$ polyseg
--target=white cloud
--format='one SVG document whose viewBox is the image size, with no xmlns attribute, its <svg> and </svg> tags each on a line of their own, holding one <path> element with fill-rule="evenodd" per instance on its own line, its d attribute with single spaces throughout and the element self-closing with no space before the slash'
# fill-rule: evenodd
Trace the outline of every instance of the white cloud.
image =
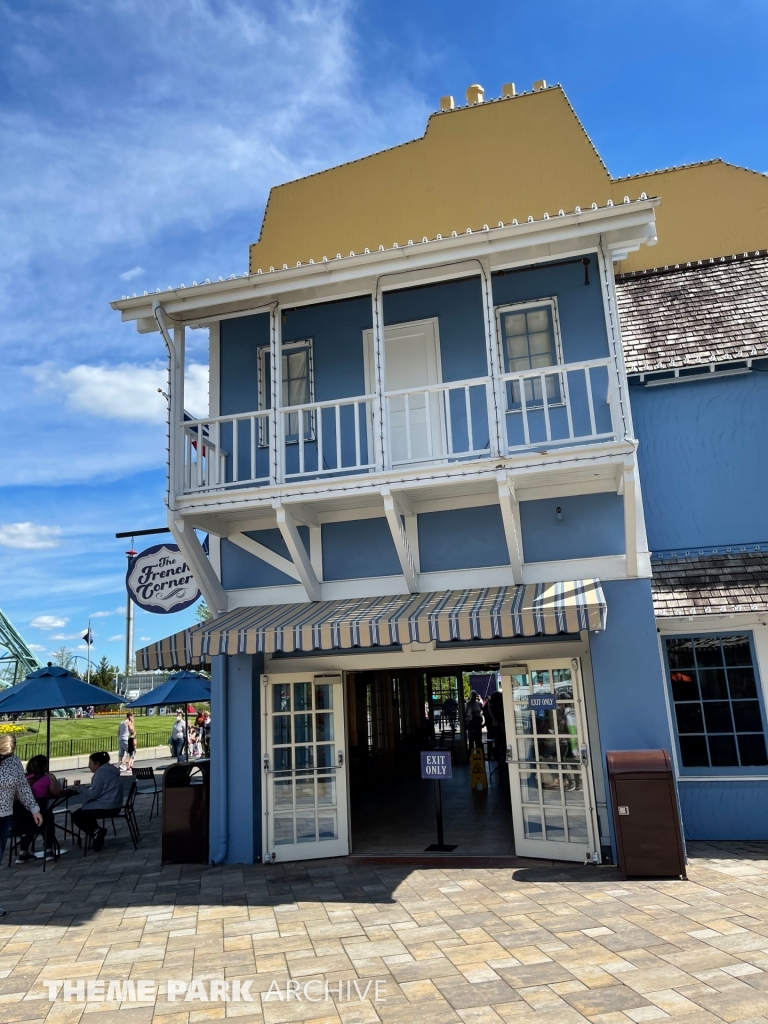
<svg viewBox="0 0 768 1024">
<path fill-rule="evenodd" d="M 34 652 L 41 652 L 46 650 L 46 646 L 32 643 L 29 643 L 27 646 Z"/>
<path fill-rule="evenodd" d="M 76 640 L 81 639 L 82 635 L 81 633 L 75 633 L 71 634 L 59 634 L 51 635 L 49 639 L 53 641 L 63 641 Z"/>
<path fill-rule="evenodd" d="M 119 634 L 108 638 L 107 642 L 109 643 L 123 641 L 125 637 L 121 634 Z"/>
<path fill-rule="evenodd" d="M 151 641 L 151 637 L 147 636 L 141 636 L 139 639 L 140 641 L 145 642 Z"/>
<path fill-rule="evenodd" d="M 53 527 L 35 524 L 31 522 L 22 522 L 20 523 L 0 524 L 0 545 L 12 548 L 31 550 L 38 550 L 54 548 L 59 545 L 61 531 L 60 527 Z"/>
<path fill-rule="evenodd" d="M 31 627 L 47 630 L 58 629 L 66 625 L 68 619 L 50 615 L 41 615 L 34 618 L 30 624 Z"/>
<path fill-rule="evenodd" d="M 100 618 L 109 617 L 120 614 L 125 614 L 125 607 L 123 606 L 110 611 L 100 611 L 92 613 L 90 617 L 92 618 Z"/>
<path fill-rule="evenodd" d="M 62 391 L 71 410 L 107 419 L 156 424 L 165 423 L 167 412 L 166 400 L 157 392 L 167 388 L 167 368 L 164 362 L 157 361 L 146 366 L 124 362 L 113 366 L 95 366 L 82 364 L 62 371 L 49 362 L 30 368 L 28 372 L 43 391 Z M 185 382 L 185 404 L 189 412 L 205 415 L 208 408 L 208 369 L 206 365 L 193 363 L 187 366 Z"/>
<path fill-rule="evenodd" d="M 131 269 L 119 275 L 120 279 L 124 281 L 130 281 L 146 272 L 144 270 L 141 266 L 136 266 Z"/>
</svg>

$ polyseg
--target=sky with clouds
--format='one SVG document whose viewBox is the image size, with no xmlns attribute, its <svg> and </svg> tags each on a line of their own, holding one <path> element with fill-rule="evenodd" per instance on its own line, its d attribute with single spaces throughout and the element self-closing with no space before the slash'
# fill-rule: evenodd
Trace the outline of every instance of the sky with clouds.
<svg viewBox="0 0 768 1024">
<path fill-rule="evenodd" d="M 114 532 L 164 525 L 164 406 L 165 360 L 158 334 L 140 335 L 108 307 L 121 294 L 244 272 L 250 243 L 256 239 L 269 186 L 419 136 L 443 93 L 462 97 L 468 84 L 479 81 L 493 97 L 508 80 L 527 90 L 535 78 L 562 84 L 612 174 L 619 175 L 719 156 L 762 172 L 768 170 L 766 33 L 768 6 L 763 0 L 628 3 L 602 0 L 555 2 L 387 2 L 220 0 L 3 0 L 0 4 L 0 303 L 0 411 L 4 438 L 0 484 L 0 606 L 42 658 L 63 644 L 83 656 L 81 637 L 91 616 L 96 655 L 123 662 L 125 546 Z M 189 338 L 188 401 L 193 413 L 207 410 L 206 332 Z M 136 643 L 159 638 L 193 621 L 190 611 L 172 616 L 137 613 Z"/>
</svg>

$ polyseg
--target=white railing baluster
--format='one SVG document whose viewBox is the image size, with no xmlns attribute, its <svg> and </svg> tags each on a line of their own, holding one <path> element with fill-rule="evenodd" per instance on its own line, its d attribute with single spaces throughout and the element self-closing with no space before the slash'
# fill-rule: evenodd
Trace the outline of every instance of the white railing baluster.
<svg viewBox="0 0 768 1024">
<path fill-rule="evenodd" d="M 521 407 L 523 421 L 524 435 L 526 447 L 531 445 L 527 409 L 526 386 L 526 380 L 521 380 L 519 384 Z"/>
<path fill-rule="evenodd" d="M 561 373 L 561 380 L 565 402 L 568 427 L 568 434 L 570 440 L 574 437 L 574 430 L 571 404 L 568 380 L 568 371 Z"/>
<path fill-rule="evenodd" d="M 304 475 L 305 469 L 304 422 L 303 417 L 304 413 L 304 409 L 299 409 L 297 422 L 298 430 L 299 462 L 299 473 Z M 290 418 L 291 414 L 289 412 L 288 417 L 288 424 L 287 433 L 290 434 Z"/>
<path fill-rule="evenodd" d="M 549 412 L 549 405 L 547 391 L 547 375 L 542 373 L 541 377 L 543 408 L 545 421 L 546 439 L 548 442 L 552 440 L 550 419 Z"/>
<path fill-rule="evenodd" d="M 324 457 L 323 428 L 323 420 L 322 409 L 318 407 L 315 417 L 317 425 L 316 432 L 317 462 L 317 471 L 321 473 L 323 469 Z M 310 425 L 312 421 L 311 418 L 312 414 L 310 412 Z"/>
<path fill-rule="evenodd" d="M 360 435 L 360 413 L 359 411 L 360 403 L 356 401 L 353 406 L 354 414 L 355 448 L 355 469 L 360 466 L 361 459 L 360 444 L 361 440 Z"/>
<path fill-rule="evenodd" d="M 239 482 L 239 421 L 234 418 L 231 420 L 232 424 L 233 451 L 232 455 L 233 469 L 233 481 Z"/>
<path fill-rule="evenodd" d="M 433 456 L 432 429 L 430 395 L 429 391 L 424 391 L 425 403 L 426 421 L 427 443 L 428 455 L 431 460 Z"/>
<path fill-rule="evenodd" d="M 250 416 L 250 444 L 251 458 L 250 462 L 251 466 L 251 470 L 250 479 L 255 481 L 256 477 L 257 454 L 256 447 L 256 416 Z"/>
<path fill-rule="evenodd" d="M 591 433 L 593 435 L 597 434 L 595 418 L 590 369 L 588 365 L 584 370 L 590 421 Z"/>
<path fill-rule="evenodd" d="M 452 455 L 454 452 L 452 422 L 450 396 L 450 389 L 446 388 L 442 393 L 444 412 L 446 427 L 447 454 Z"/>
<path fill-rule="evenodd" d="M 464 388 L 465 400 L 465 406 L 467 422 L 468 438 L 468 450 L 473 453 L 475 449 L 474 441 L 470 392 L 470 386 L 466 385 Z"/>
<path fill-rule="evenodd" d="M 342 469 L 342 464 L 341 431 L 340 405 L 336 405 L 335 410 L 336 447 L 336 469 Z"/>
</svg>

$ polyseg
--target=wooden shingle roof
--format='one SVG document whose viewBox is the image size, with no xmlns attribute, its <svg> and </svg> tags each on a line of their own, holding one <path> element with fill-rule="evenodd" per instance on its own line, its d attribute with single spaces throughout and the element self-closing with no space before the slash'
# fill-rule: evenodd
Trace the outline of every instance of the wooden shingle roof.
<svg viewBox="0 0 768 1024">
<path fill-rule="evenodd" d="M 688 265 L 617 276 L 616 291 L 627 370 L 628 374 L 741 360 L 768 356 L 768 251 L 706 260 Z"/>
<path fill-rule="evenodd" d="M 768 551 L 754 550 L 719 554 L 656 558 L 652 562 L 653 574 L 652 585 L 654 608 L 657 618 L 708 614 L 726 614 L 755 611 L 768 613 Z"/>
</svg>

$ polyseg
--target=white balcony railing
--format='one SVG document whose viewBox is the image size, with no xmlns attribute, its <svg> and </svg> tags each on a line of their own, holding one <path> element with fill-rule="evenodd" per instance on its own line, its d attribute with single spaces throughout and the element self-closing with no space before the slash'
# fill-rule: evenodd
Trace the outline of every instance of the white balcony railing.
<svg viewBox="0 0 768 1024">
<path fill-rule="evenodd" d="M 611 359 L 606 358 L 505 374 L 501 377 L 506 392 L 505 419 L 507 449 L 509 453 L 543 445 L 562 446 L 608 440 L 617 437 L 617 405 Z"/>
<path fill-rule="evenodd" d="M 503 374 L 498 380 L 484 377 L 387 392 L 381 397 L 384 428 L 384 465 L 376 461 L 375 451 L 381 459 L 376 395 L 367 395 L 279 408 L 273 438 L 271 410 L 184 421 L 183 425 L 182 492 L 188 494 L 366 474 L 377 470 L 387 472 L 414 466 L 441 465 L 496 456 L 494 409 L 499 408 L 502 454 L 516 454 L 532 449 L 587 445 L 621 437 L 616 373 L 611 360 L 607 358 Z"/>
<path fill-rule="evenodd" d="M 444 462 L 483 456 L 489 454 L 490 438 L 488 411 L 493 408 L 490 377 L 466 380 L 387 392 L 384 396 L 389 458 L 392 467 L 428 462 Z"/>
<path fill-rule="evenodd" d="M 298 406 L 280 408 L 284 480 L 292 480 L 309 477 L 350 474 L 368 471 L 374 468 L 372 436 L 372 424 L 374 395 L 310 403 Z"/>
<path fill-rule="evenodd" d="M 185 493 L 217 490 L 228 487 L 241 487 L 245 485 L 262 485 L 270 482 L 270 448 L 260 443 L 262 439 L 268 439 L 270 412 L 266 410 L 238 415 L 220 416 L 197 420 L 185 420 L 182 425 L 183 435 L 183 489 Z"/>
</svg>

